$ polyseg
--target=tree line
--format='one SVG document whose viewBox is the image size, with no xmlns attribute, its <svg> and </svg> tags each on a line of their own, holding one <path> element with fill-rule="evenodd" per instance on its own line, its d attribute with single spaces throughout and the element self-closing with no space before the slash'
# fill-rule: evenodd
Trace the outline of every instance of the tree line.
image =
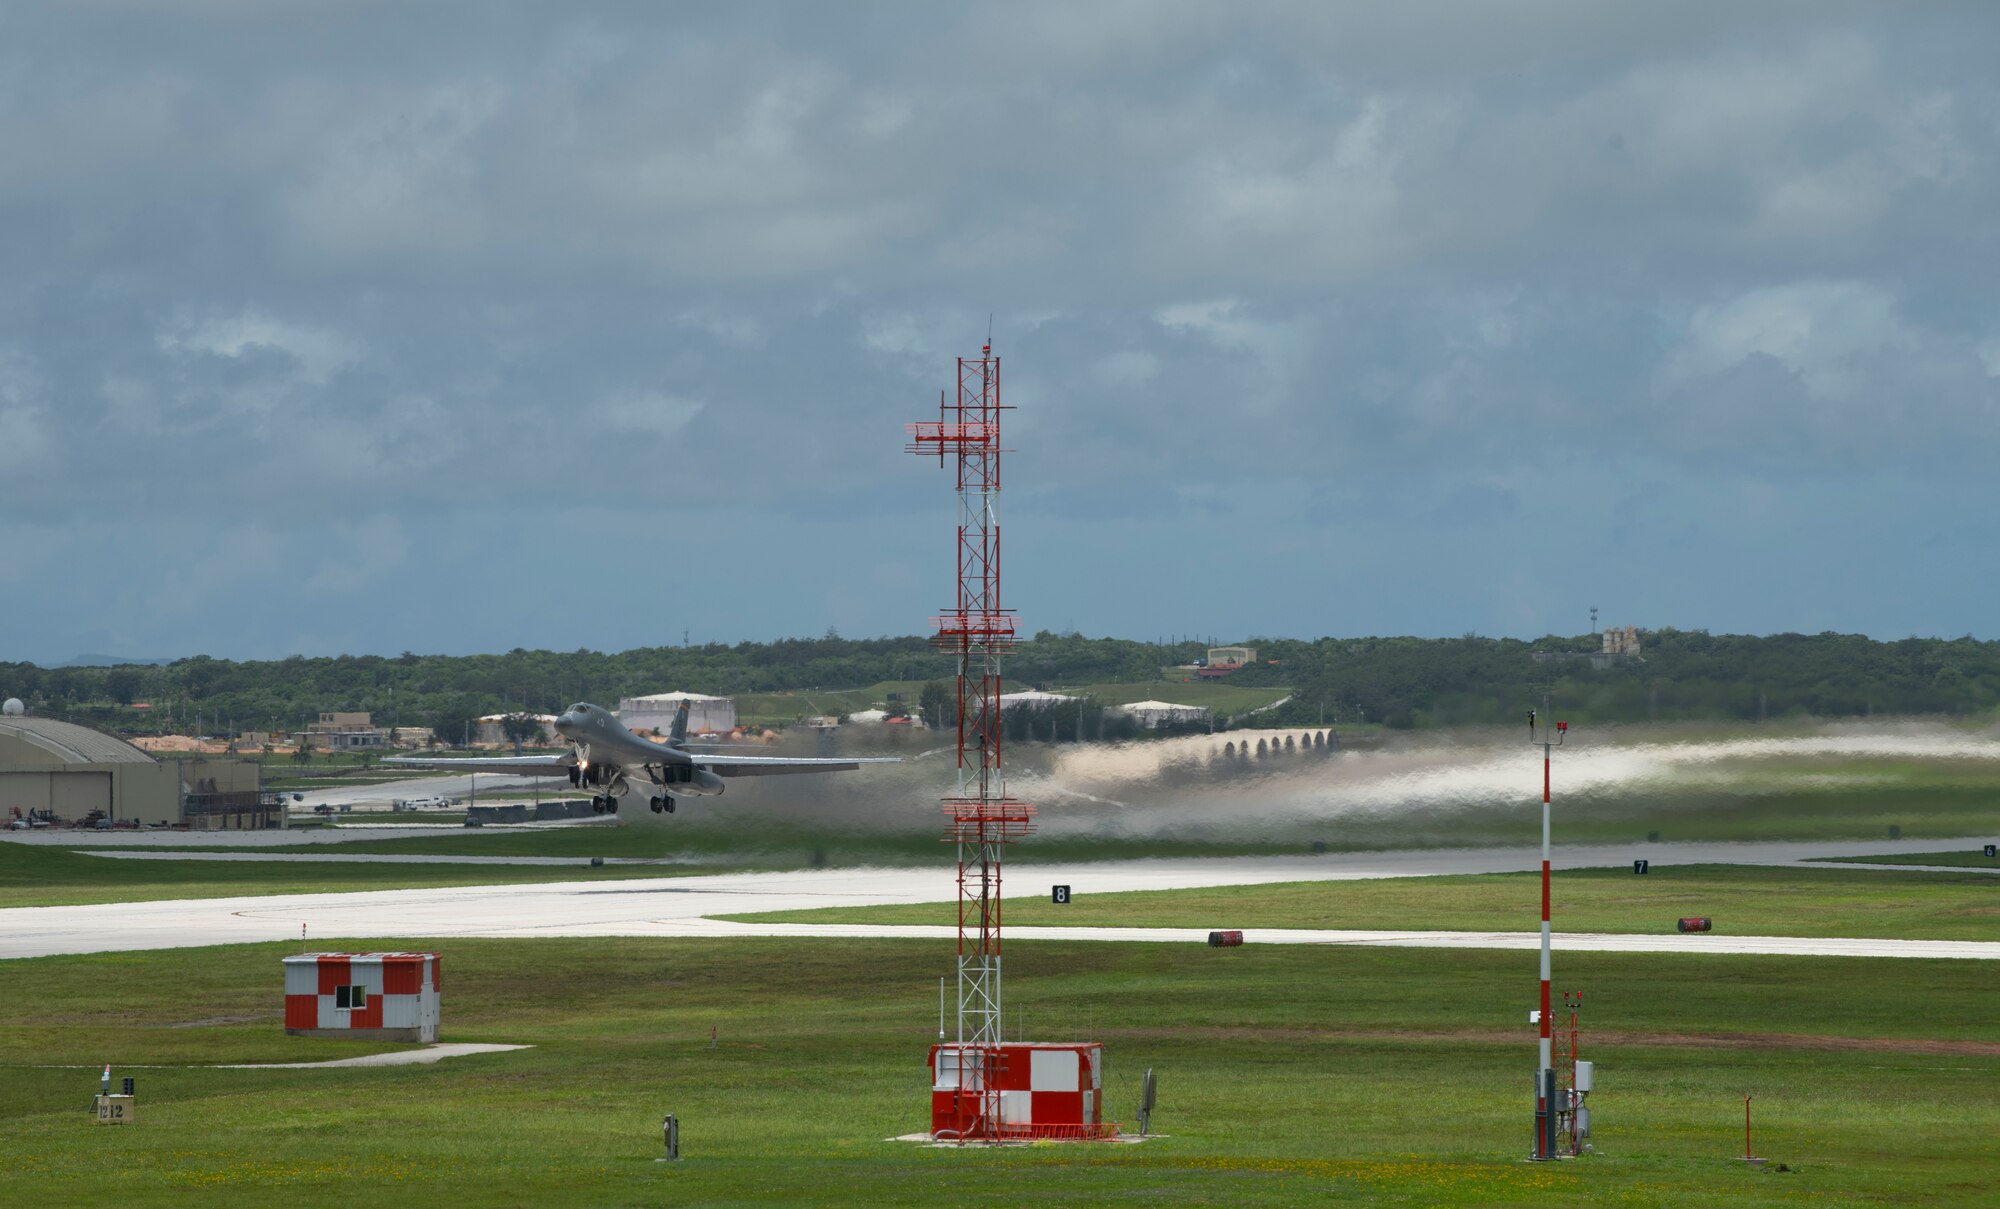
<svg viewBox="0 0 2000 1209">
<path fill-rule="evenodd" d="M 1225 683 L 1289 687 L 1292 699 L 1256 720 L 1283 725 L 1358 721 L 1409 729 L 1510 721 L 1545 698 L 1578 721 L 1735 720 L 1796 716 L 1837 718 L 1885 714 L 1968 714 L 1991 710 L 2000 699 L 2000 643 L 1965 638 L 1881 640 L 1835 633 L 1752 636 L 1665 629 L 1644 632 L 1638 658 L 1594 659 L 1596 636 L 1550 636 L 1532 640 L 1482 638 L 1252 638 L 1259 662 L 1234 672 Z M 949 682 L 953 661 L 920 637 L 849 639 L 830 633 L 821 638 L 638 649 L 619 653 L 514 650 L 501 655 L 447 656 L 414 654 L 235 661 L 198 656 L 159 666 L 43 668 L 30 663 L 0 663 L 0 693 L 22 698 L 33 712 L 133 730 L 293 730 L 322 711 L 370 711 L 380 726 L 431 726 L 449 741 L 460 737 L 473 717 L 497 713 L 552 713 L 580 699 L 613 706 L 622 697 L 675 689 L 717 694 L 863 687 L 883 681 Z M 1200 642 L 1154 643 L 1043 632 L 1018 644 L 1005 662 L 1009 681 L 1045 686 L 1151 680 L 1206 653 Z M 1090 717 L 1082 733 L 1101 729 Z"/>
</svg>

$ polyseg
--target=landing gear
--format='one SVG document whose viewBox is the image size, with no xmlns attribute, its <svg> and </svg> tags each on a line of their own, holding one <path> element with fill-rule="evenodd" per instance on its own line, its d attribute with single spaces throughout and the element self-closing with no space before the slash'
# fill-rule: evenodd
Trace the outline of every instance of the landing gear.
<svg viewBox="0 0 2000 1209">
<path fill-rule="evenodd" d="M 669 796 L 656 796 L 650 799 L 650 808 L 655 813 L 675 813 L 675 800 Z"/>
<path fill-rule="evenodd" d="M 592 797 L 592 809 L 594 814 L 616 813 L 618 809 L 618 802 L 616 798 L 610 797 Z"/>
</svg>

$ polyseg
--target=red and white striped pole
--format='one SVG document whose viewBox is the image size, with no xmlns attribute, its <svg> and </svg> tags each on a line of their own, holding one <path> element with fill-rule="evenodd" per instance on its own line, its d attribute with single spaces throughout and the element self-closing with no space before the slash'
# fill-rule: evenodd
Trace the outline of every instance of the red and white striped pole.
<svg viewBox="0 0 2000 1209">
<path fill-rule="evenodd" d="M 1550 820 L 1552 748 L 1561 744 L 1566 735 L 1567 722 L 1557 722 L 1552 740 L 1545 729 L 1537 739 L 1535 710 L 1529 712 L 1531 744 L 1539 742 L 1544 754 L 1544 777 L 1542 802 L 1541 919 L 1538 1068 L 1535 1083 L 1536 1102 L 1533 1155 L 1534 1160 L 1551 1160 L 1557 1158 L 1555 1142 L 1558 1106 L 1555 1102 L 1556 1091 L 1552 1047 L 1551 978 L 1551 824 Z"/>
</svg>

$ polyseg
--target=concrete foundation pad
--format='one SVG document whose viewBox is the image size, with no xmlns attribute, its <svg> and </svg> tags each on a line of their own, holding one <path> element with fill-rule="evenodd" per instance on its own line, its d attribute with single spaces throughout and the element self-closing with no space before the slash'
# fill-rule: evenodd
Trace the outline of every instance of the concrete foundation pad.
<svg viewBox="0 0 2000 1209">
<path fill-rule="evenodd" d="M 1147 1135 L 1121 1134 L 1111 1137 L 1091 1139 L 1026 1139 L 997 1142 L 977 1141 L 962 1142 L 936 1139 L 929 1133 L 921 1132 L 891 1137 L 887 1141 L 912 1143 L 937 1148 L 1025 1147 L 1039 1145 L 1082 1145 L 1136 1143 L 1169 1137 L 1155 1132 Z"/>
<path fill-rule="evenodd" d="M 477 1054 L 513 1051 L 534 1047 L 529 1045 L 466 1043 L 437 1043 L 420 1050 L 402 1051 L 315 1062 L 289 1063 L 231 1064 L 216 1067 L 219 1069 L 269 1070 L 395 1066 L 436 1063 L 444 1058 Z"/>
</svg>

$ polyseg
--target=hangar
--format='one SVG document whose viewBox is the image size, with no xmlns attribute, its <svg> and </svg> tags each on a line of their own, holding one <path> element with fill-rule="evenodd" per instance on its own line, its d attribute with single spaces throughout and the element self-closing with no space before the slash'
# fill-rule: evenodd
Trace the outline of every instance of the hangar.
<svg viewBox="0 0 2000 1209">
<path fill-rule="evenodd" d="M 282 825 L 283 810 L 261 802 L 259 767 L 251 762 L 194 758 L 162 761 L 110 734 L 68 721 L 10 713 L 0 716 L 0 821 L 37 814 L 75 822 L 99 812 L 115 821 L 130 820 L 148 823 L 180 823 L 202 829 L 238 829 Z"/>
<path fill-rule="evenodd" d="M 736 704 L 732 698 L 677 691 L 621 699 L 619 719 L 630 730 L 652 729 L 664 733 L 670 730 L 680 705 L 686 702 L 690 711 L 688 730 L 690 734 L 729 732 L 737 725 Z"/>
</svg>

